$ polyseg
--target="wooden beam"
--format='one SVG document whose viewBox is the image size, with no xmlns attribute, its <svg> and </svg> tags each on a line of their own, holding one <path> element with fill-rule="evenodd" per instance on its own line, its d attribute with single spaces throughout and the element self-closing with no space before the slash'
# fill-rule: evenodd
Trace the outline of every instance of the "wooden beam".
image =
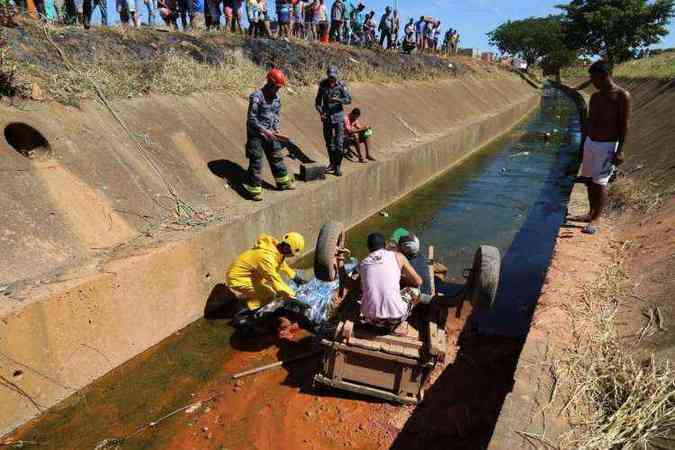
<svg viewBox="0 0 675 450">
<path fill-rule="evenodd" d="M 314 378 L 315 383 L 323 384 L 330 387 L 368 396 L 379 398 L 383 400 L 404 404 L 415 404 L 419 403 L 419 399 L 414 397 L 405 396 L 401 396 L 385 391 L 344 381 L 337 382 L 327 378 L 317 373 Z"/>
</svg>

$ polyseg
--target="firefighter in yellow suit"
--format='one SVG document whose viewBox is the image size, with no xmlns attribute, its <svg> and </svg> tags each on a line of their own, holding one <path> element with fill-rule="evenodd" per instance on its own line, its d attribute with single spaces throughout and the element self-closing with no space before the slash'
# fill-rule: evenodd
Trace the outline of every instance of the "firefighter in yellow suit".
<svg viewBox="0 0 675 450">
<path fill-rule="evenodd" d="M 304 250 L 305 243 L 302 235 L 295 232 L 290 232 L 280 241 L 267 234 L 260 234 L 253 248 L 242 253 L 227 271 L 225 283 L 232 294 L 238 300 L 244 302 L 249 310 L 255 310 L 279 297 L 290 299 L 295 297 L 295 293 L 281 277 L 280 272 L 285 274 L 299 284 L 303 284 L 305 282 L 300 275 L 287 264 L 286 258 L 297 256 Z"/>
</svg>

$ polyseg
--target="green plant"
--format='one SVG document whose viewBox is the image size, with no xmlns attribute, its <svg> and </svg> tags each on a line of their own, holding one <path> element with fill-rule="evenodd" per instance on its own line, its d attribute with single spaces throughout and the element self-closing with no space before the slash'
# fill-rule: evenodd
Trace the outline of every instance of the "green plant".
<svg viewBox="0 0 675 450">
<path fill-rule="evenodd" d="M 613 65 L 635 58 L 640 50 L 658 42 L 668 34 L 668 23 L 675 13 L 675 0 L 572 0 L 569 4 L 557 6 L 565 12 L 563 24 L 568 45 L 582 50 L 588 56 L 601 55 Z"/>
</svg>

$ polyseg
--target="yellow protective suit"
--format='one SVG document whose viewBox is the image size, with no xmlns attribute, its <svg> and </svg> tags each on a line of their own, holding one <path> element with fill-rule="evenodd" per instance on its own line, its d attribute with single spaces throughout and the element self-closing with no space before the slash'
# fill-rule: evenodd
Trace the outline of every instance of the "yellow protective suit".
<svg viewBox="0 0 675 450">
<path fill-rule="evenodd" d="M 256 309 L 272 301 L 277 295 L 282 294 L 292 297 L 296 294 L 282 279 L 279 272 L 283 272 L 290 278 L 295 278 L 296 272 L 287 265 L 284 255 L 277 250 L 278 240 L 266 234 L 261 234 L 256 241 L 254 248 L 241 254 L 228 270 L 226 276 L 226 285 L 232 289 L 243 295 L 249 309 Z"/>
</svg>

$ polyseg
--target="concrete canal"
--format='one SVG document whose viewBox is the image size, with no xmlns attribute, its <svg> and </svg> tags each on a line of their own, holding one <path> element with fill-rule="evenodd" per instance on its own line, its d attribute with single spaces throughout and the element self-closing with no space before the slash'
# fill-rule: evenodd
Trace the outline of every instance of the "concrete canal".
<svg viewBox="0 0 675 450">
<path fill-rule="evenodd" d="M 12 438 L 45 449 L 176 449 L 397 448 L 484 448 L 488 443 L 503 400 L 509 390 L 522 341 L 543 282 L 559 228 L 564 220 L 572 180 L 564 174 L 574 161 L 579 142 L 579 124 L 575 104 L 557 90 L 545 89 L 539 109 L 508 133 L 446 173 L 386 209 L 386 214 L 375 215 L 348 232 L 349 246 L 358 257 L 365 254 L 365 236 L 376 229 L 387 235 L 401 225 L 416 233 L 424 246 L 435 245 L 437 259 L 448 267 L 452 281 L 461 282 L 462 268 L 469 267 L 474 250 L 481 244 L 497 245 L 502 253 L 502 282 L 493 311 L 472 313 L 467 323 L 454 323 L 459 350 L 417 408 L 404 408 L 315 388 L 310 384 L 317 360 L 301 362 L 233 384 L 228 377 L 237 371 L 305 352 L 312 345 L 309 336 L 292 343 L 278 344 L 272 340 L 250 342 L 234 337 L 226 320 L 200 320 L 163 341 L 17 430 Z M 200 406 L 179 412 L 154 425 L 149 424 L 193 402 Z M 461 411 L 472 410 L 470 421 Z"/>
</svg>

